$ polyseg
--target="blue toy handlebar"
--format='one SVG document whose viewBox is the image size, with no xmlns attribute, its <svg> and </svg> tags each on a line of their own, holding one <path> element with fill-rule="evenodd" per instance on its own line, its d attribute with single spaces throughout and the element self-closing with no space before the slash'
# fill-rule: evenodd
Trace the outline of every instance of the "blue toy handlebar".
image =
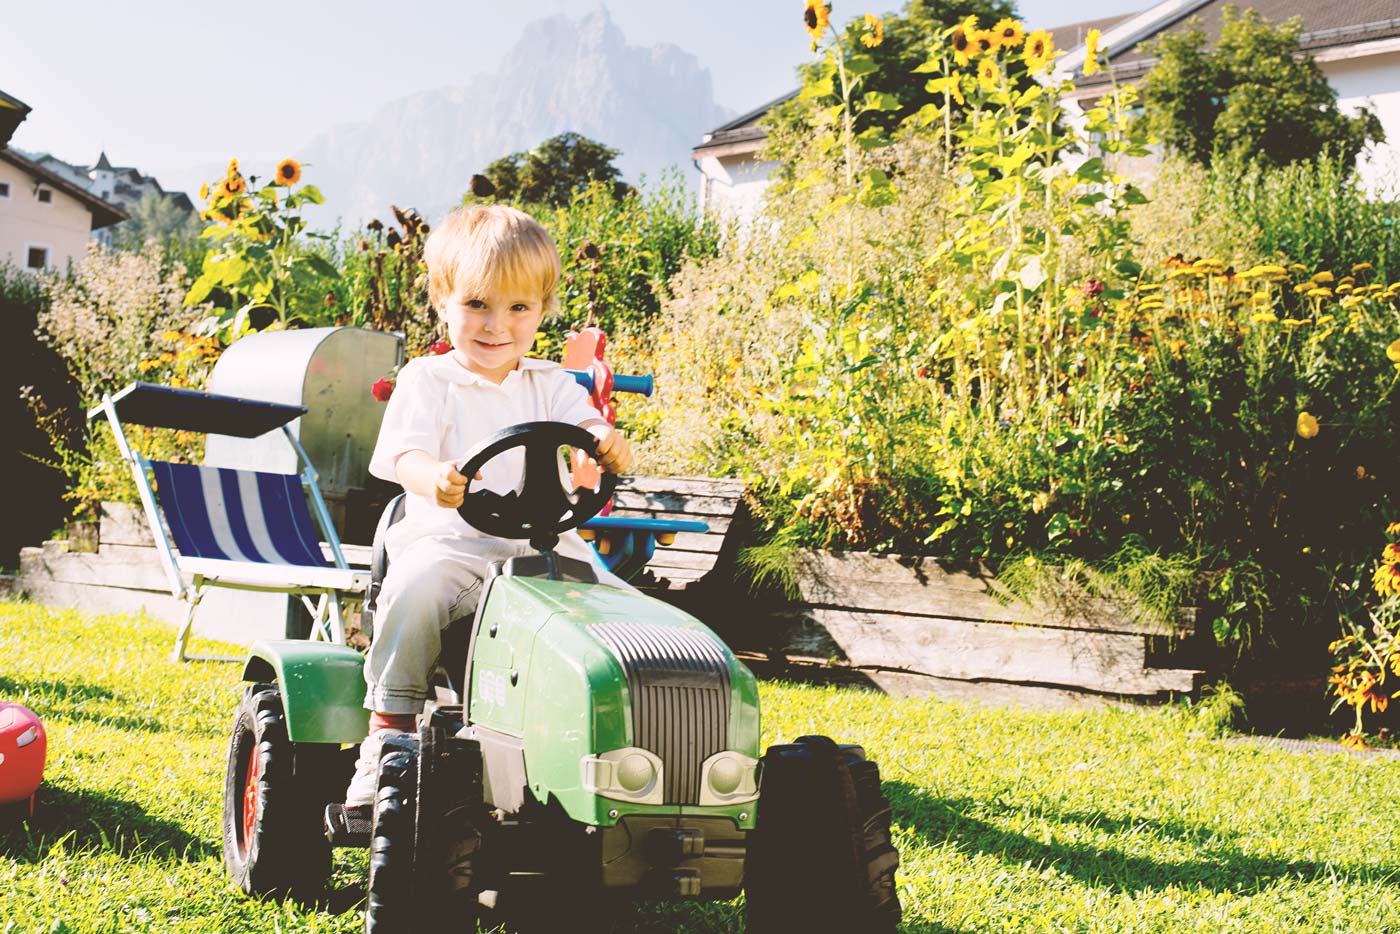
<svg viewBox="0 0 1400 934">
<path fill-rule="evenodd" d="M 650 375 L 642 376 L 613 374 L 613 391 L 638 394 L 649 397 L 654 392 L 654 377 Z M 568 369 L 566 372 L 570 373 L 581 386 L 591 395 L 594 390 L 594 380 L 592 372 Z"/>
</svg>

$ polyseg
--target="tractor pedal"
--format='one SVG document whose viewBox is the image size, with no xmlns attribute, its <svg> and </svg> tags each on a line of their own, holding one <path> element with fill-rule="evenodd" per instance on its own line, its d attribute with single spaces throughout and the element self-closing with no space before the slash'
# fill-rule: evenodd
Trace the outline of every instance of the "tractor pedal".
<svg viewBox="0 0 1400 934">
<path fill-rule="evenodd" d="M 332 803 L 326 806 L 324 817 L 324 828 L 325 836 L 332 846 L 366 848 L 370 847 L 373 822 L 373 805 L 367 805 L 348 807 L 341 803 Z"/>
</svg>

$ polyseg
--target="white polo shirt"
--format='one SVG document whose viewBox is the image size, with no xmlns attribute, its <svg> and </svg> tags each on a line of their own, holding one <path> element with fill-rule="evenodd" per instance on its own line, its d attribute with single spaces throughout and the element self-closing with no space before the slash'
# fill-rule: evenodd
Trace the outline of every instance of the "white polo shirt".
<svg viewBox="0 0 1400 934">
<path fill-rule="evenodd" d="M 368 471 L 375 476 L 397 483 L 394 467 L 397 457 L 411 450 L 423 450 L 437 461 L 452 461 L 461 469 L 468 452 L 494 432 L 528 421 L 558 421 L 588 428 L 601 435 L 608 427 L 574 377 L 553 362 L 524 357 L 499 385 L 467 369 L 450 354 L 414 358 L 402 367 L 383 419 Z M 439 507 L 431 498 L 408 493 L 404 518 L 392 529 L 390 554 L 411 540 L 426 536 L 489 538 L 468 525 L 454 508 Z M 483 481 L 473 481 L 472 490 L 483 487 L 502 494 L 518 490 L 523 481 L 523 447 L 500 454 L 482 468 Z M 592 549 L 571 530 L 560 536 L 559 553 L 592 560 Z"/>
</svg>

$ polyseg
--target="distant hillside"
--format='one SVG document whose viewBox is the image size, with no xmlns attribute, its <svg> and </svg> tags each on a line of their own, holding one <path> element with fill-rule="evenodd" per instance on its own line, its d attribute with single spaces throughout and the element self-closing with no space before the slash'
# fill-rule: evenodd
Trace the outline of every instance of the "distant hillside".
<svg viewBox="0 0 1400 934">
<path fill-rule="evenodd" d="M 690 150 L 705 132 L 732 116 L 714 103 L 710 73 L 691 54 L 667 43 L 648 48 L 630 46 L 603 6 L 579 19 L 559 15 L 530 23 L 496 74 L 478 76 L 466 85 L 418 93 L 389 103 L 364 122 L 337 126 L 317 135 L 299 154 L 314 167 L 311 177 L 327 196 L 329 211 L 352 223 L 373 216 L 387 216 L 389 203 L 414 207 L 433 218 L 457 202 L 471 175 L 504 154 L 525 149 L 559 133 L 572 130 L 621 150 L 618 164 L 626 180 L 635 183 L 642 174 L 652 178 L 673 165 L 690 171 Z"/>
</svg>

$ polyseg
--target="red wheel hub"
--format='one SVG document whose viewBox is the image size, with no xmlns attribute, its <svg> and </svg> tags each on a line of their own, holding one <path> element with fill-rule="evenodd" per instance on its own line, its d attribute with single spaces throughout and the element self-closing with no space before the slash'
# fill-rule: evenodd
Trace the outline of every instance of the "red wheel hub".
<svg viewBox="0 0 1400 934">
<path fill-rule="evenodd" d="M 245 772 L 241 820 L 240 855 L 246 860 L 251 848 L 251 842 L 256 826 L 258 792 L 258 744 L 255 740 L 251 745 Z"/>
</svg>

